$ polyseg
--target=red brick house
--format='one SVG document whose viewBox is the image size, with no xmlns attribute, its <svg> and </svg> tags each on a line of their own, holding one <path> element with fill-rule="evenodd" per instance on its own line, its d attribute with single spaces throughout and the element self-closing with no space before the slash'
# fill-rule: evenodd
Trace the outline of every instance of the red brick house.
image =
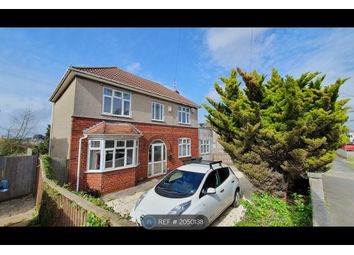
<svg viewBox="0 0 354 255">
<path fill-rule="evenodd" d="M 61 182 L 69 182 L 73 189 L 86 190 L 96 190 L 103 194 L 124 189 L 135 185 L 140 181 L 163 175 L 181 165 L 183 160 L 198 156 L 198 105 L 178 93 L 159 84 L 142 78 L 124 71 L 116 67 L 70 67 L 64 75 L 50 98 L 52 105 L 52 124 L 49 154 L 52 158 L 54 175 Z"/>
</svg>

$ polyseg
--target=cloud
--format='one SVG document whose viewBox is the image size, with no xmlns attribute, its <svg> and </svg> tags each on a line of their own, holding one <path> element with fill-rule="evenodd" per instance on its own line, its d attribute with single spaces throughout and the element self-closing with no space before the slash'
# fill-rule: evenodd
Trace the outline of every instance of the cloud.
<svg viewBox="0 0 354 255">
<path fill-rule="evenodd" d="M 239 66 L 247 71 L 254 69 L 269 76 L 272 68 L 278 69 L 282 76 L 288 74 L 298 77 L 305 72 L 319 71 L 323 74 L 326 74 L 325 85 L 331 84 L 338 78 L 353 77 L 342 86 L 340 91 L 341 97 L 354 97 L 354 29 L 324 28 L 311 29 L 307 28 L 279 28 L 275 29 L 265 28 L 260 29 L 240 28 L 236 28 L 220 29 L 215 28 L 205 30 L 204 38 L 210 62 L 214 65 L 214 69 L 221 67 L 227 70 L 233 67 Z M 347 104 L 354 108 L 354 99 Z M 354 119 L 354 113 L 350 113 L 350 119 Z M 349 124 L 354 128 L 354 121 Z M 210 90 L 209 94 L 214 94 Z"/>
<path fill-rule="evenodd" d="M 126 67 L 126 70 L 131 73 L 135 73 L 139 72 L 141 65 L 139 62 L 135 62 L 131 64 Z"/>
<path fill-rule="evenodd" d="M 267 30 L 266 28 L 255 28 L 251 29 L 247 28 L 214 28 L 206 30 L 205 41 L 211 57 L 211 61 L 225 68 L 235 67 L 236 65 L 244 68 L 250 66 L 251 62 L 259 62 L 258 55 L 267 49 L 273 40 L 273 36 L 264 37 L 264 35 Z"/>
</svg>

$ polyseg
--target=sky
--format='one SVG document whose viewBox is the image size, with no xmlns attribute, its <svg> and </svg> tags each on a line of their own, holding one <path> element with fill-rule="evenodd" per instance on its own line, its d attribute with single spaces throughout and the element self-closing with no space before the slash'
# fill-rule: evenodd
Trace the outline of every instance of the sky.
<svg viewBox="0 0 354 255">
<path fill-rule="evenodd" d="M 36 119 L 36 124 L 33 133 L 44 133 L 51 119 L 51 106 L 49 98 L 69 66 L 116 66 L 135 74 L 173 88 L 173 80 L 177 81 L 177 88 L 181 94 L 200 104 L 206 102 L 205 95 L 217 100 L 218 96 L 214 89 L 214 84 L 220 77 L 229 75 L 231 68 L 239 67 L 246 71 L 256 70 L 260 73 L 270 76 L 273 67 L 279 70 L 280 74 L 298 77 L 304 72 L 318 71 L 327 75 L 324 84 L 329 85 L 339 78 L 353 77 L 342 86 L 340 93 L 342 98 L 354 98 L 354 29 L 328 28 L 20 28 L 0 28 L 0 135 L 11 125 L 11 117 L 17 114 L 27 107 L 31 108 Z M 204 122 L 206 111 L 202 107 L 199 111 L 199 122 Z M 354 130 L 354 112 L 348 115 L 353 121 L 346 123 Z M 347 104 L 354 108 L 354 99 Z"/>
</svg>

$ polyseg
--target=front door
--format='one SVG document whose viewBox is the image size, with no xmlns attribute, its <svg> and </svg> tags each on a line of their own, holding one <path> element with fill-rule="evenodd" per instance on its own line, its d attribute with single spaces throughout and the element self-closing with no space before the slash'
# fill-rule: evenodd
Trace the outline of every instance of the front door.
<svg viewBox="0 0 354 255">
<path fill-rule="evenodd" d="M 149 154 L 148 173 L 148 177 L 159 175 L 166 173 L 167 168 L 166 151 L 166 147 L 164 143 L 159 141 L 151 144 L 149 148 Z"/>
</svg>

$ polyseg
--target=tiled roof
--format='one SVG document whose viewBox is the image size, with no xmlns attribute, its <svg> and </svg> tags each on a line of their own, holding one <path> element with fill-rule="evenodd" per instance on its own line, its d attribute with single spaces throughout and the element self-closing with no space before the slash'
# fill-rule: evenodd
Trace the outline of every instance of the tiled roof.
<svg viewBox="0 0 354 255">
<path fill-rule="evenodd" d="M 182 103 L 192 106 L 198 107 L 198 105 L 174 91 L 160 84 L 143 78 L 127 72 L 123 70 L 116 67 L 71 67 L 71 69 L 79 71 L 99 77 L 111 80 L 112 81 L 124 84 L 140 89 L 150 92 L 159 94 L 161 96 L 165 96 L 171 99 L 175 99 Z"/>
<path fill-rule="evenodd" d="M 99 134 L 120 135 L 134 135 L 134 136 L 138 135 L 142 135 L 142 132 L 139 130 L 133 125 L 129 123 L 111 123 L 103 121 L 102 121 L 89 128 L 84 130 L 85 135 L 86 134 Z"/>
</svg>

